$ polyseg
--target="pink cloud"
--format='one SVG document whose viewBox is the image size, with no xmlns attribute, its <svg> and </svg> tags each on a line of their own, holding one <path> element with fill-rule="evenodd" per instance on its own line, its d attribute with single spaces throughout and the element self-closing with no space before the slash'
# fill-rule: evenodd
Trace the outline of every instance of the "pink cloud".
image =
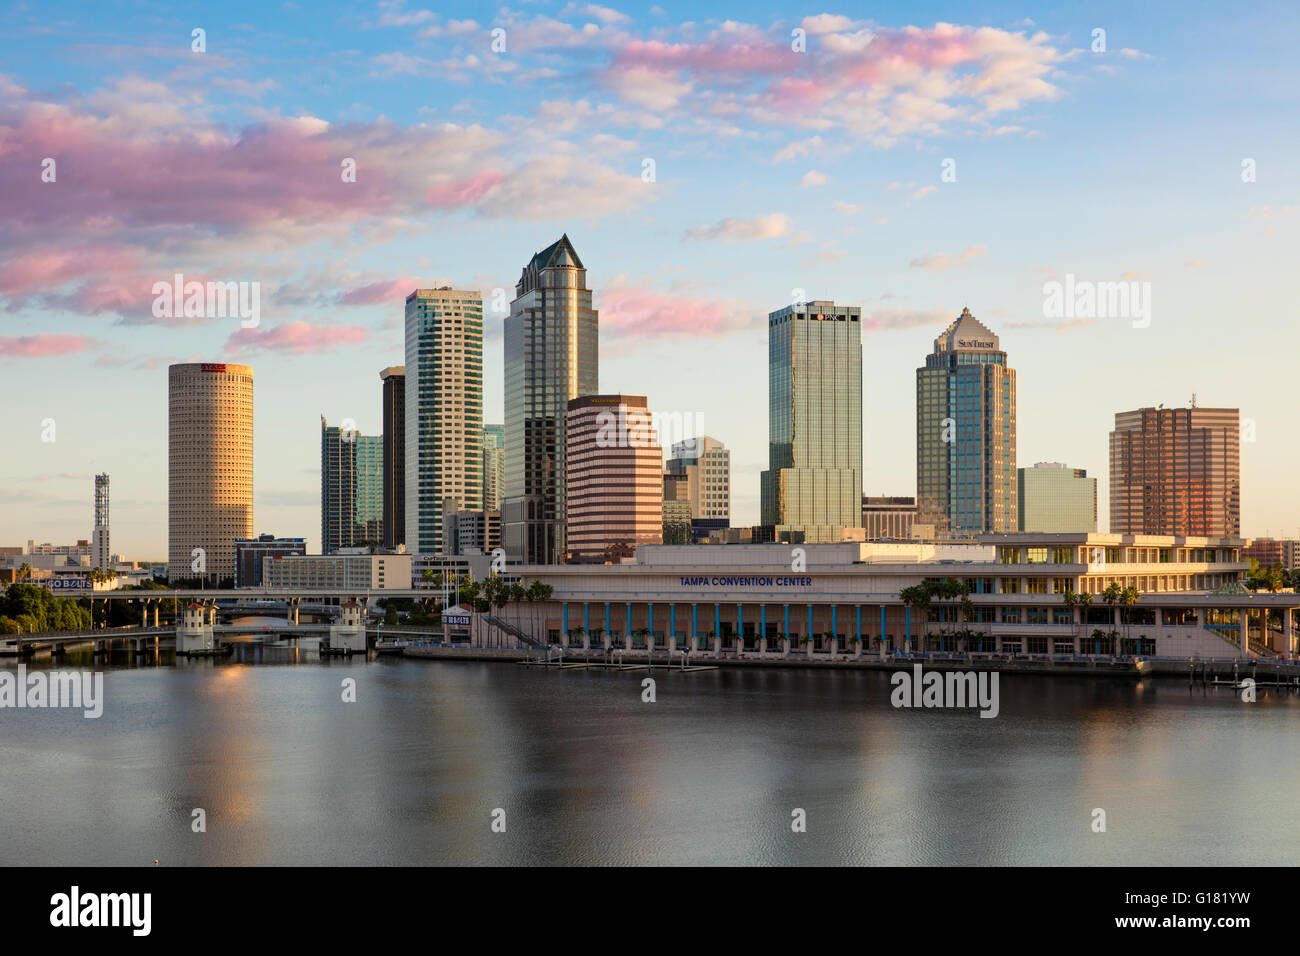
<svg viewBox="0 0 1300 956">
<path fill-rule="evenodd" d="M 55 357 L 84 351 L 94 342 L 91 338 L 73 334 L 38 334 L 27 336 L 0 337 L 0 357 L 21 358 L 38 358 Z"/>
<path fill-rule="evenodd" d="M 625 338 L 671 336 L 720 337 L 753 325 L 754 319 L 745 309 L 734 304 L 706 300 L 698 297 L 663 293 L 641 287 L 613 286 L 603 292 L 598 303 L 602 328 Z"/>
<path fill-rule="evenodd" d="M 233 333 L 226 342 L 225 351 L 229 353 L 251 350 L 283 351 L 298 354 L 305 354 L 328 351 L 338 346 L 359 344 L 370 338 L 370 331 L 359 326 L 315 325 L 302 321 L 291 321 L 272 327 L 242 328 Z"/>
<path fill-rule="evenodd" d="M 469 178 L 436 185 L 430 189 L 426 197 L 430 205 L 441 208 L 455 208 L 472 204 L 506 181 L 506 174 L 497 170 L 487 170 Z"/>
<path fill-rule="evenodd" d="M 403 302 L 405 298 L 418 284 L 417 280 L 403 278 L 376 282 L 349 289 L 340 296 L 339 301 L 341 305 L 364 305 L 386 303 L 390 304 Z"/>
</svg>

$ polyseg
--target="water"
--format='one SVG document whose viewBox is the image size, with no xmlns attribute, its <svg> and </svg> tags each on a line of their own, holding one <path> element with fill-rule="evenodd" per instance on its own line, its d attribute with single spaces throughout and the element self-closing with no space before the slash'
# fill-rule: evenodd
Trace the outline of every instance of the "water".
<svg viewBox="0 0 1300 956">
<path fill-rule="evenodd" d="M 641 702 L 643 672 L 560 671 L 507 664 L 384 659 L 321 662 L 314 653 L 248 645 L 227 660 L 104 667 L 106 704 L 100 720 L 83 719 L 80 711 L 0 710 L 0 863 L 7 865 L 417 864 L 1292 864 L 1300 850 L 1300 823 L 1291 808 L 1300 785 L 1300 697 L 1265 691 L 1250 705 L 1228 690 L 1190 690 L 1177 680 L 1116 682 L 1002 675 L 1000 716 L 981 720 L 974 711 L 894 710 L 887 673 L 725 669 L 688 674 L 656 672 L 657 703 Z M 1093 808 L 1106 810 L 1106 833 L 1091 832 Z M 206 810 L 206 833 L 191 831 L 193 808 Z M 807 833 L 791 832 L 794 808 L 806 811 Z M 343 679 L 356 679 L 356 703 L 342 702 Z M 505 809 L 506 833 L 490 830 L 495 808 Z M 85 655 L 61 666 L 91 666 Z"/>
</svg>

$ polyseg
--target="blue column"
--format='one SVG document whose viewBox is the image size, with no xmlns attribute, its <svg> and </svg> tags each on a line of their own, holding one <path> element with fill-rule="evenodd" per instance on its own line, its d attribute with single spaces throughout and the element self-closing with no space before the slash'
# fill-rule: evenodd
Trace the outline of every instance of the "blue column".
<svg viewBox="0 0 1300 956">
<path fill-rule="evenodd" d="M 743 604 L 737 603 L 737 634 L 738 638 L 741 642 L 741 646 L 743 647 Z"/>
<path fill-rule="evenodd" d="M 692 602 L 691 609 L 691 626 L 689 638 L 693 639 L 696 637 L 698 624 L 698 605 Z"/>
<path fill-rule="evenodd" d="M 883 643 L 886 632 L 886 608 L 883 603 L 880 607 L 880 635 Z"/>
<path fill-rule="evenodd" d="M 862 609 L 860 605 L 856 605 L 855 608 L 855 633 L 860 646 L 862 637 L 861 613 Z"/>
<path fill-rule="evenodd" d="M 610 605 L 607 601 L 605 604 L 605 636 L 608 640 L 610 636 L 611 624 L 611 612 Z"/>
<path fill-rule="evenodd" d="M 589 621 L 589 603 L 584 601 L 583 610 L 583 628 L 585 633 L 590 634 Z"/>
<path fill-rule="evenodd" d="M 837 606 L 832 604 L 831 611 L 831 619 L 832 635 L 838 635 L 837 624 Z"/>
<path fill-rule="evenodd" d="M 671 647 L 675 645 L 676 638 L 675 635 L 675 603 L 669 605 L 669 631 L 668 646 Z"/>
<path fill-rule="evenodd" d="M 765 603 L 760 605 L 760 620 L 759 637 L 761 639 L 766 637 L 766 618 L 765 613 L 766 607 Z"/>
<path fill-rule="evenodd" d="M 714 631 L 716 640 L 720 641 L 721 634 L 720 621 L 720 605 L 715 602 L 715 626 Z"/>
<path fill-rule="evenodd" d="M 653 616 L 653 603 L 647 603 L 648 628 L 651 633 L 651 640 L 653 643 L 653 633 L 654 629 Z"/>
<path fill-rule="evenodd" d="M 790 633 L 789 608 L 789 604 L 784 604 L 784 625 L 783 638 Z"/>
<path fill-rule="evenodd" d="M 910 654 L 910 605 L 905 606 L 905 647 Z"/>
<path fill-rule="evenodd" d="M 562 637 L 562 642 L 567 641 L 568 639 L 568 615 L 567 602 L 562 602 L 562 626 L 563 630 Z"/>
<path fill-rule="evenodd" d="M 628 638 L 631 634 L 631 604 L 629 601 L 625 606 L 625 630 L 624 634 Z"/>
<path fill-rule="evenodd" d="M 807 632 L 806 632 L 809 642 L 809 648 L 811 653 L 813 634 L 813 606 L 810 602 L 807 606 Z"/>
</svg>

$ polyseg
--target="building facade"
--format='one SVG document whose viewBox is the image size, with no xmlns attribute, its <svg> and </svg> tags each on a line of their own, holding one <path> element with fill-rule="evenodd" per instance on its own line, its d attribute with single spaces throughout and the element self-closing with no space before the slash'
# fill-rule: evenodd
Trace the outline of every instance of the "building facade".
<svg viewBox="0 0 1300 956">
<path fill-rule="evenodd" d="M 263 583 L 263 563 L 265 559 L 283 557 L 293 555 L 306 555 L 306 540 L 302 538 L 279 538 L 270 534 L 263 534 L 251 539 L 236 539 L 235 544 L 235 570 L 234 583 L 236 588 L 245 587 L 260 587 Z"/>
<path fill-rule="evenodd" d="M 110 487 L 109 476 L 105 474 L 96 474 L 94 478 L 94 504 L 92 540 L 92 566 L 108 571 L 112 566 L 112 559 L 110 541 L 109 491 Z"/>
<path fill-rule="evenodd" d="M 503 546 L 510 560 L 534 563 L 558 563 L 565 559 L 566 486 L 565 469 L 568 402 L 575 397 L 598 393 L 599 322 L 586 281 L 586 270 L 566 234 L 556 242 L 532 257 L 522 273 L 504 330 L 505 488 L 502 506 Z"/>
<path fill-rule="evenodd" d="M 444 499 L 453 498 L 472 511 L 482 509 L 483 483 L 482 357 L 483 329 L 482 299 L 480 293 L 443 288 L 414 290 L 407 298 L 405 320 L 406 378 L 405 444 L 406 544 L 410 551 L 437 553 L 442 549 L 442 511 Z"/>
<path fill-rule="evenodd" d="M 172 580 L 234 578 L 234 540 L 253 536 L 253 370 L 250 366 L 219 363 L 188 363 L 169 366 L 169 445 L 168 546 L 169 572 Z"/>
<path fill-rule="evenodd" d="M 768 315 L 769 463 L 761 478 L 761 525 L 772 526 L 779 540 L 792 532 L 809 542 L 841 540 L 844 528 L 861 528 L 862 464 L 862 358 L 860 308 L 827 301 L 814 301 L 786 307 Z"/>
<path fill-rule="evenodd" d="M 505 475 L 504 425 L 487 424 L 483 429 L 484 509 L 500 511 L 504 493 Z"/>
<path fill-rule="evenodd" d="M 1243 549 L 1241 558 L 1246 561 L 1255 560 L 1261 570 L 1268 570 L 1278 566 L 1288 570 L 1300 567 L 1300 539 L 1278 539 L 1265 537 L 1251 539 Z"/>
<path fill-rule="evenodd" d="M 382 465 L 383 487 L 382 495 L 383 507 L 382 523 L 384 548 L 391 551 L 405 542 L 405 410 L 406 406 L 405 385 L 406 381 L 405 366 L 392 366 L 381 371 L 382 395 L 383 460 Z"/>
<path fill-rule="evenodd" d="M 568 561 L 582 563 L 615 562 L 632 558 L 639 546 L 662 543 L 663 509 L 663 458 L 645 396 L 624 395 L 588 395 L 567 402 L 566 482 Z"/>
<path fill-rule="evenodd" d="M 828 662 L 903 651 L 954 652 L 1036 658 L 1111 655 L 1251 659 L 1296 653 L 1295 627 L 1300 596 L 1244 592 L 1239 585 L 1249 565 L 1240 559 L 1241 539 L 1085 534 L 1007 534 L 983 536 L 972 542 L 811 544 L 805 548 L 806 569 L 791 572 L 788 545 L 642 547 L 634 563 L 611 566 L 520 567 L 516 569 L 523 585 L 536 579 L 552 586 L 552 598 L 540 607 L 537 637 L 583 649 L 617 647 L 738 656 L 772 655 Z M 935 600 L 926 608 L 910 607 L 899 594 L 905 587 L 955 577 L 970 591 L 966 602 Z M 1127 609 L 1096 600 L 1088 607 L 1066 605 L 1065 592 L 1101 594 L 1110 583 L 1139 589 L 1139 600 Z"/>
<path fill-rule="evenodd" d="M 1042 462 L 1031 467 L 1018 469 L 1018 530 L 1024 532 L 1097 532 L 1097 479 L 1087 477 L 1087 470 L 1071 468 L 1062 463 Z"/>
<path fill-rule="evenodd" d="M 915 497 L 895 496 L 862 496 L 862 515 L 866 541 L 909 541 L 912 537 L 913 524 L 916 518 L 917 506 Z"/>
<path fill-rule="evenodd" d="M 933 526 L 938 537 L 960 539 L 986 533 L 1015 531 L 1017 524 L 1016 417 L 1016 376 L 1000 346 L 999 338 L 965 309 L 937 338 L 923 368 L 917 369 L 917 523 Z"/>
<path fill-rule="evenodd" d="M 1223 535 L 1236 536 L 1240 531 L 1240 433 L 1239 410 L 1230 408 L 1165 408 L 1160 406 L 1117 413 L 1110 439 L 1110 531 L 1120 533 Z"/>
<path fill-rule="evenodd" d="M 262 563 L 263 586 L 269 588 L 336 590 L 355 588 L 366 590 L 411 589 L 412 555 L 408 553 L 372 553 L 366 549 L 349 549 L 334 554 L 266 556 Z"/>
</svg>

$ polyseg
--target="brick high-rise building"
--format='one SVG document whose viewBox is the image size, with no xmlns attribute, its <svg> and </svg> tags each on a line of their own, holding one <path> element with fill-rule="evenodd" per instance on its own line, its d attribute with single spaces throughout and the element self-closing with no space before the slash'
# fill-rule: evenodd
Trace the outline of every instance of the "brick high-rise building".
<svg viewBox="0 0 1300 956">
<path fill-rule="evenodd" d="M 614 563 L 633 556 L 638 545 L 662 543 L 663 513 L 663 457 L 644 395 L 588 395 L 567 402 L 566 481 L 568 560 L 575 563 Z"/>
<path fill-rule="evenodd" d="M 1237 537 L 1240 533 L 1240 410 L 1231 408 L 1165 408 L 1160 406 L 1115 413 L 1115 427 L 1110 436 L 1110 533 Z"/>
</svg>

